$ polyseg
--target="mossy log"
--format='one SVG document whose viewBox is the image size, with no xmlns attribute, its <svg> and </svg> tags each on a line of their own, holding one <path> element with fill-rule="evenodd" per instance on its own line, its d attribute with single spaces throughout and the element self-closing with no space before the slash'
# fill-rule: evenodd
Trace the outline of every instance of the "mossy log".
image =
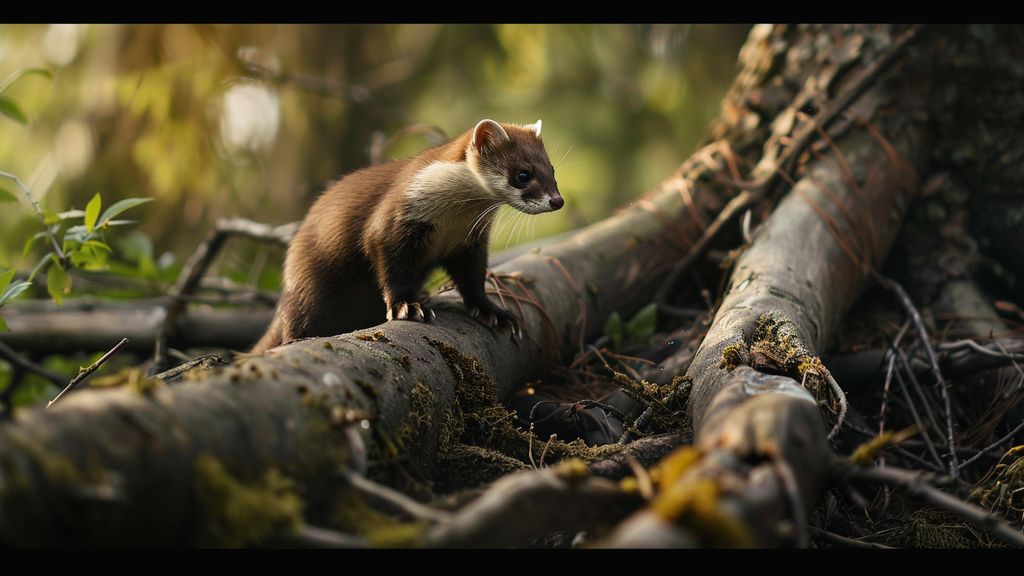
<svg viewBox="0 0 1024 576">
<path fill-rule="evenodd" d="M 0 542 L 11 545 L 96 544 L 139 545 L 222 544 L 251 540 L 294 522 L 295 505 L 277 505 L 278 516 L 245 515 L 209 496 L 233 497 L 223 486 L 246 486 L 274 501 L 298 496 L 305 522 L 345 526 L 354 515 L 333 505 L 345 483 L 333 472 L 338 466 L 364 473 L 370 461 L 373 475 L 424 484 L 432 482 L 441 466 L 482 466 L 458 447 L 466 412 L 503 398 L 562 356 L 572 353 L 597 334 L 611 311 L 629 315 L 650 299 L 661 278 L 722 202 L 713 192 L 683 179 L 694 160 L 635 205 L 562 241 L 511 260 L 493 271 L 503 304 L 521 317 L 526 336 L 520 341 L 495 332 L 465 314 L 453 293 L 437 297 L 437 320 L 431 323 L 393 322 L 352 334 L 294 342 L 219 370 L 190 374 L 185 384 L 144 390 L 84 391 L 70 395 L 48 410 L 26 410 L 0 427 Z M 519 465 L 516 460 L 495 457 L 490 479 Z M 230 477 L 211 479 L 211 470 Z"/>
<path fill-rule="evenodd" d="M 840 411 L 827 369 L 818 358 L 835 334 L 843 316 L 887 256 L 917 185 L 916 176 L 926 160 L 927 126 L 922 120 L 929 89 L 919 75 L 921 51 L 910 52 L 901 74 L 879 82 L 851 107 L 849 131 L 833 145 L 816 151 L 796 184 L 753 236 L 751 245 L 739 256 L 714 320 L 686 375 L 691 384 L 688 411 L 694 423 L 695 445 L 667 458 L 660 467 L 662 490 L 650 507 L 625 521 L 606 543 L 613 546 L 771 546 L 806 544 L 808 519 L 829 480 L 837 457 L 827 441 L 826 418 L 834 424 Z M 809 45 L 856 46 L 866 54 L 878 50 L 859 28 L 816 30 L 811 28 L 794 37 L 789 53 Z M 814 100 L 818 109 L 827 110 L 830 101 L 822 94 Z M 805 86 L 825 86 L 820 78 L 810 78 Z M 858 74 L 848 74 L 848 81 L 855 82 Z M 857 67 L 871 64 L 867 57 Z"/>
</svg>

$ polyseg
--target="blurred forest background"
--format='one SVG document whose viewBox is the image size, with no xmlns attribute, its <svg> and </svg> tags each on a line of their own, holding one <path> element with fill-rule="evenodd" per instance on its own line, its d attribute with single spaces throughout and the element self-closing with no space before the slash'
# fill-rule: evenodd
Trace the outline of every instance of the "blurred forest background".
<svg viewBox="0 0 1024 576">
<path fill-rule="evenodd" d="M 438 128 L 451 138 L 485 117 L 521 123 L 544 119 L 544 136 L 567 208 L 523 221 L 500 217 L 492 239 L 495 250 L 598 221 L 668 174 L 700 144 L 736 71 L 736 57 L 749 25 L 50 25 L 0 25 L 0 81 L 26 67 L 41 67 L 53 74 L 22 77 L 3 94 L 21 106 L 25 123 L 0 116 L 0 170 L 20 177 L 45 211 L 81 210 L 99 192 L 104 208 L 129 196 L 155 199 L 122 215 L 138 224 L 103 232 L 113 253 L 92 270 L 69 269 L 74 281 L 68 297 L 87 295 L 123 298 L 163 295 L 217 218 L 242 217 L 275 225 L 298 220 L 329 181 L 378 159 L 411 155 L 438 142 Z M 16 268 L 23 279 L 47 253 L 46 241 L 26 244 L 42 228 L 28 201 L 11 180 L 0 179 L 0 271 Z M 227 247 L 211 273 L 267 290 L 278 290 L 283 249 L 241 240 Z M 47 298 L 47 279 L 41 273 L 21 298 Z M 50 368 L 73 373 L 78 359 L 47 359 Z M 49 394 L 42 380 L 24 392 L 35 399 Z M 4 387 L 6 365 L 0 362 L 0 390 Z"/>
<path fill-rule="evenodd" d="M 703 25 L 0 25 L 0 78 L 28 65 L 47 68 L 54 78 L 26 77 L 8 92 L 29 118 L 27 125 L 0 119 L 0 169 L 21 176 L 43 207 L 56 211 L 82 207 L 99 191 L 106 206 L 123 197 L 152 197 L 157 200 L 128 214 L 141 222 L 133 231 L 120 231 L 111 240 L 129 264 L 149 255 L 158 269 L 170 269 L 189 255 L 215 218 L 237 216 L 275 224 L 301 219 L 312 200 L 333 178 L 370 163 L 372 146 L 412 125 L 434 125 L 453 137 L 485 117 L 524 123 L 543 118 L 545 140 L 568 204 L 565 210 L 534 219 L 533 238 L 598 221 L 666 175 L 697 146 L 735 73 L 736 54 L 749 26 Z M 39 230 L 25 201 L 21 207 L 2 203 L 0 266 L 24 268 L 35 260 L 21 255 L 24 242 Z M 401 138 L 387 152 L 388 157 L 407 156 L 435 143 L 428 131 Z M 497 247 L 528 240 L 525 231 L 507 229 L 493 239 Z M 273 289 L 278 271 L 271 262 L 264 281 Z M 239 254 L 239 262 L 251 262 L 251 255 Z"/>
</svg>

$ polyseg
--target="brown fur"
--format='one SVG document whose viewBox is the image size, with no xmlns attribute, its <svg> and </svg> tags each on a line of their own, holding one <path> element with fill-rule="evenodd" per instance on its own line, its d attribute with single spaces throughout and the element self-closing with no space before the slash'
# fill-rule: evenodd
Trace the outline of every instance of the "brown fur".
<svg viewBox="0 0 1024 576">
<path fill-rule="evenodd" d="M 470 310 L 495 324 L 502 322 L 516 326 L 515 318 L 486 299 L 484 288 L 491 214 L 477 219 L 485 210 L 496 203 L 527 203 L 529 211 L 547 211 L 562 206 L 551 164 L 539 136 L 529 126 L 481 124 L 446 144 L 427 150 L 417 156 L 359 170 L 340 179 L 316 200 L 288 249 L 285 261 L 283 290 L 272 325 L 252 350 L 259 353 L 296 338 L 333 335 L 379 324 L 389 317 L 415 319 L 422 286 L 431 270 L 440 264 L 448 270 Z M 531 171 L 533 178 L 525 187 L 514 184 L 519 169 Z M 464 177 L 462 168 L 467 168 L 476 179 Z"/>
</svg>

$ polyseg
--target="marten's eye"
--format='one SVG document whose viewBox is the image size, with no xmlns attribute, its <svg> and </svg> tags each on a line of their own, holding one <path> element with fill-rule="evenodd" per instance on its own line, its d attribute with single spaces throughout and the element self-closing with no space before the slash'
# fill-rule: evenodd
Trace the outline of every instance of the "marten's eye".
<svg viewBox="0 0 1024 576">
<path fill-rule="evenodd" d="M 524 184 L 528 183 L 532 178 L 532 174 L 527 170 L 519 170 L 516 174 L 516 179 L 519 183 Z"/>
</svg>

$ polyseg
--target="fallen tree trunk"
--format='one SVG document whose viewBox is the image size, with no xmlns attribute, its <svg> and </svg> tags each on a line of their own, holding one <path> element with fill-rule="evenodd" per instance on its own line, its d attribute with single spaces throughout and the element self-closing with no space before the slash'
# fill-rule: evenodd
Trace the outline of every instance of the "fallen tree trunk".
<svg viewBox="0 0 1024 576">
<path fill-rule="evenodd" d="M 105 302 L 89 300 L 72 301 L 58 306 L 49 301 L 19 302 L 6 306 L 3 313 L 11 330 L 0 335 L 0 340 L 19 351 L 46 354 L 105 350 L 122 338 L 130 339 L 126 350 L 147 354 L 151 353 L 164 321 L 171 298 Z M 273 313 L 270 309 L 232 309 L 204 307 L 188 309 L 176 317 L 170 346 L 179 347 L 219 347 L 239 350 L 248 348 L 254 341 L 254 335 L 262 333 L 270 323 Z"/>
<path fill-rule="evenodd" d="M 834 422 L 842 418 L 844 398 L 830 384 L 831 377 L 819 357 L 871 273 L 884 261 L 916 186 L 915 174 L 925 161 L 926 126 L 920 119 L 928 89 L 913 77 L 885 81 L 865 94 L 849 113 L 860 123 L 826 154 L 818 155 L 737 261 L 721 306 L 686 375 L 691 384 L 688 410 L 693 422 L 697 448 L 687 448 L 662 465 L 662 492 L 647 509 L 625 522 L 607 543 L 614 546 L 703 545 L 722 546 L 777 546 L 788 543 L 806 546 L 808 518 L 836 467 L 820 409 Z M 857 32 L 834 36 L 806 29 L 794 46 L 823 41 L 836 45 L 863 40 Z M 819 109 L 829 110 L 824 95 L 818 96 Z M 807 86 L 826 85 L 819 79 L 811 79 Z M 910 59 L 903 72 L 917 69 Z M 904 89 L 903 81 L 915 85 L 914 91 Z"/>
<path fill-rule="evenodd" d="M 474 420 L 485 429 L 496 426 L 512 436 L 506 412 L 495 404 L 560 357 L 580 350 L 613 311 L 630 314 L 649 300 L 660 279 L 721 203 L 710 190 L 693 184 L 710 167 L 692 158 L 679 172 L 631 207 L 558 243 L 521 256 L 495 269 L 494 283 L 500 299 L 521 318 L 526 336 L 522 342 L 494 333 L 459 310 L 452 293 L 438 297 L 436 323 L 393 322 L 345 336 L 300 341 L 240 361 L 230 368 L 192 375 L 188 384 L 137 393 L 125 390 L 76 392 L 48 411 L 28 410 L 0 428 L 0 542 L 17 545 L 234 543 L 257 539 L 295 521 L 298 508 L 306 521 L 346 522 L 323 510 L 346 484 L 328 471 L 335 467 L 365 471 L 413 485 L 432 482 L 441 474 L 473 474 L 479 483 L 521 466 L 521 462 L 483 450 L 461 449 L 458 441 Z M 244 488 L 253 495 L 244 519 L 230 514 L 230 501 Z M 585 451 L 584 446 L 559 443 L 550 452 L 553 459 Z"/>
</svg>

